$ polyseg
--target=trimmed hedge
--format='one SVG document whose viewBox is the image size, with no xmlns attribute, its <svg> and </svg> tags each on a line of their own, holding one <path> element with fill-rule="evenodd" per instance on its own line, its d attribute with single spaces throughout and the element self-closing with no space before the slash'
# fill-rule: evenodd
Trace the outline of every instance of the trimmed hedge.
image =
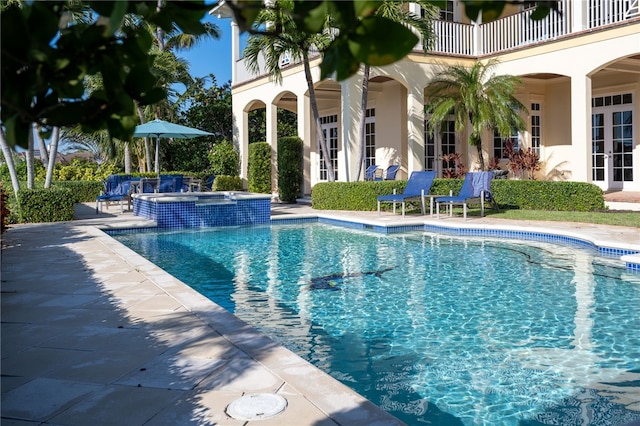
<svg viewBox="0 0 640 426">
<path fill-rule="evenodd" d="M 492 193 L 499 204 L 508 208 L 516 208 L 530 210 L 575 211 L 590 211 L 601 210 L 605 208 L 603 191 L 592 183 L 578 182 L 538 181 L 526 180 L 493 180 L 492 185 Z"/>
<path fill-rule="evenodd" d="M 525 180 L 507 180 L 497 179 L 492 181 L 491 187 L 493 196 L 501 207 L 516 209 L 568 211 L 593 211 L 605 209 L 603 191 L 598 187 L 590 183 L 578 182 L 537 181 Z M 316 184 L 312 191 L 312 205 L 313 209 L 336 210 L 372 211 L 377 210 L 377 197 L 381 195 L 392 194 L 395 187 L 397 193 L 401 193 L 406 185 L 406 181 L 368 181 L 366 182 L 324 182 Z M 443 179 L 439 178 L 434 180 L 430 193 L 448 195 L 451 190 L 456 195 L 462 186 L 463 179 Z"/>
<path fill-rule="evenodd" d="M 277 160 L 278 168 L 278 189 L 280 202 L 295 202 L 296 198 L 302 194 L 303 168 L 303 141 L 298 137 L 293 136 L 289 137 L 283 137 L 278 140 Z"/>
<path fill-rule="evenodd" d="M 250 192 L 270 194 L 272 190 L 271 187 L 271 146 L 266 142 L 257 142 L 249 144 L 248 163 L 248 173 L 247 177 L 248 181 L 248 189 Z"/>
<path fill-rule="evenodd" d="M 18 191 L 18 196 L 20 208 L 20 221 L 30 223 L 68 221 L 73 220 L 75 203 L 71 189 L 54 186 L 48 189 L 22 189 Z"/>
<path fill-rule="evenodd" d="M 71 190 L 74 203 L 93 202 L 97 199 L 96 198 L 104 188 L 103 182 L 99 181 L 55 181 L 52 186 L 60 188 L 66 188 Z"/>
<path fill-rule="evenodd" d="M 220 176 L 216 176 L 213 183 L 212 191 L 242 191 L 242 179 L 238 176 L 226 176 L 222 175 Z"/>
</svg>

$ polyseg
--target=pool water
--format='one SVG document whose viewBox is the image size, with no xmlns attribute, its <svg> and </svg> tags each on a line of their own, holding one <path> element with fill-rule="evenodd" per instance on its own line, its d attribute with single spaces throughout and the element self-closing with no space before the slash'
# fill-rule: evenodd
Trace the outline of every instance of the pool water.
<svg viewBox="0 0 640 426">
<path fill-rule="evenodd" d="M 580 248 L 542 243 L 454 237 L 420 232 L 387 235 L 308 222 L 304 224 L 205 229 L 192 231 L 124 234 L 116 238 L 189 285 L 410 425 L 620 425 L 640 419 L 640 274 L 628 273 L 621 262 L 597 256 L 596 252 Z"/>
</svg>

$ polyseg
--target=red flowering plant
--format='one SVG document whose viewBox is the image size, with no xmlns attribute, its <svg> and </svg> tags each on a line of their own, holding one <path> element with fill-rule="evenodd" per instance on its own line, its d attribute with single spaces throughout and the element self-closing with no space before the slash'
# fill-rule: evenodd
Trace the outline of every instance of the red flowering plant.
<svg viewBox="0 0 640 426">
<path fill-rule="evenodd" d="M 540 156 L 529 147 L 525 152 L 521 147 L 517 150 L 514 149 L 514 141 L 508 140 L 505 144 L 504 156 L 509 159 L 508 168 L 515 174 L 521 174 L 530 180 L 534 180 L 534 176 L 536 171 L 540 170 Z"/>
</svg>

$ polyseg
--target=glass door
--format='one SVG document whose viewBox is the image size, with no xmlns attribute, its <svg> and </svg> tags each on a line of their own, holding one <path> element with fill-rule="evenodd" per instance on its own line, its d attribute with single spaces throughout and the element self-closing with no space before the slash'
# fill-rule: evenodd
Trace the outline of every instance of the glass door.
<svg viewBox="0 0 640 426">
<path fill-rule="evenodd" d="M 639 179 L 634 175 L 633 150 L 636 143 L 634 136 L 632 94 L 605 96 L 593 99 L 592 130 L 592 182 L 605 190 L 620 190 L 634 187 L 634 179 Z"/>
</svg>

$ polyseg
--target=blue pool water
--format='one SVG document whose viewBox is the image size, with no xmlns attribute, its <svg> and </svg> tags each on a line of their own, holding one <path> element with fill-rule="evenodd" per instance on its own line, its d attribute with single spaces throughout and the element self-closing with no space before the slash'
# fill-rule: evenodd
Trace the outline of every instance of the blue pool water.
<svg viewBox="0 0 640 426">
<path fill-rule="evenodd" d="M 595 251 L 536 242 L 526 243 L 493 239 L 463 238 L 416 232 L 389 235 L 312 223 L 306 224 L 207 229 L 190 231 L 124 234 L 116 238 L 228 310 L 371 400 L 410 425 L 620 425 L 640 419 L 640 274 L 628 273 L 619 261 L 596 256 Z"/>
</svg>

